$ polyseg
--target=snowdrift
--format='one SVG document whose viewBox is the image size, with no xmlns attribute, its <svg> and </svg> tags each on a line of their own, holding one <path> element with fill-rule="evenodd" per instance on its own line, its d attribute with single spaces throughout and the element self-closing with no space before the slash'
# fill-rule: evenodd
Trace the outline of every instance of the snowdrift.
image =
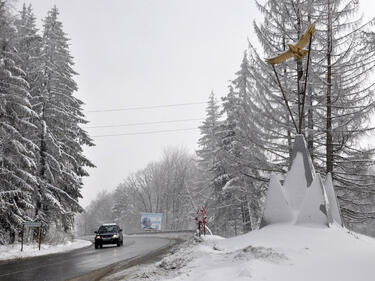
<svg viewBox="0 0 375 281">
<path fill-rule="evenodd" d="M 311 225 L 307 226 L 284 224 L 274 224 L 250 233 L 232 238 L 217 240 L 212 239 L 190 248 L 188 254 L 186 248 L 182 253 L 178 252 L 167 258 L 172 265 L 174 260 L 188 259 L 184 266 L 174 272 L 160 271 L 157 276 L 151 274 L 152 280 L 195 281 L 199 280 L 212 281 L 243 281 L 247 280 L 280 281 L 331 281 L 335 280 L 346 281 L 367 281 L 374 280 L 375 240 L 369 237 L 353 233 L 335 224 L 329 228 L 321 225 Z"/>
</svg>

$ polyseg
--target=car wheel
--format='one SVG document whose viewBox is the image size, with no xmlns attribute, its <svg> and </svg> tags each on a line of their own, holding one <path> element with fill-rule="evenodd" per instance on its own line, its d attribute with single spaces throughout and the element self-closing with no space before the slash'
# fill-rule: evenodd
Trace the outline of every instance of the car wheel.
<svg viewBox="0 0 375 281">
<path fill-rule="evenodd" d="M 95 243 L 95 249 L 98 249 L 98 245 L 99 244 Z"/>
<path fill-rule="evenodd" d="M 120 247 L 121 246 L 121 242 L 119 240 L 117 243 L 117 247 Z"/>
</svg>

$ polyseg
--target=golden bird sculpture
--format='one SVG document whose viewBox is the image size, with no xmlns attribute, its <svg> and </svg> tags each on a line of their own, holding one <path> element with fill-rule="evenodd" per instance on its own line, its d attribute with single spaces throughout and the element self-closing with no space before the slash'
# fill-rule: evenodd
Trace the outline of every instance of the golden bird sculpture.
<svg viewBox="0 0 375 281">
<path fill-rule="evenodd" d="M 273 65 L 282 63 L 292 57 L 297 61 L 302 59 L 304 56 L 308 54 L 308 50 L 303 49 L 307 44 L 310 40 L 312 36 L 315 32 L 315 28 L 314 24 L 310 23 L 309 27 L 299 40 L 296 45 L 288 44 L 289 50 L 280 54 L 274 58 L 270 58 L 266 59 L 266 62 Z"/>
</svg>

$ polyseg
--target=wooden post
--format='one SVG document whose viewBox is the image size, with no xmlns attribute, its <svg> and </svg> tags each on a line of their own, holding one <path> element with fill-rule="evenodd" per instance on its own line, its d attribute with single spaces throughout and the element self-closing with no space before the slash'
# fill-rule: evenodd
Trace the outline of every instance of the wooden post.
<svg viewBox="0 0 375 281">
<path fill-rule="evenodd" d="M 23 222 L 22 227 L 22 231 L 21 246 L 21 253 L 23 250 L 24 236 L 24 231 L 25 227 Z"/>
<path fill-rule="evenodd" d="M 310 56 L 312 40 L 312 34 L 310 34 L 310 38 L 308 50 L 308 54 L 307 61 L 305 77 L 305 82 L 303 94 L 302 99 L 302 104 L 301 113 L 299 117 L 299 134 L 302 134 L 302 124 L 304 112 L 305 99 L 306 95 L 307 84 L 308 78 L 309 64 L 310 60 Z"/>
<path fill-rule="evenodd" d="M 327 46 L 328 48 L 326 56 L 327 60 L 327 78 L 326 82 L 327 86 L 326 101 L 326 173 L 330 172 L 333 177 L 333 145 L 332 122 L 332 60 L 331 62 L 332 56 L 332 28 L 331 1 L 327 1 L 328 6 L 327 11 L 327 31 L 328 35 L 327 42 Z"/>
<path fill-rule="evenodd" d="M 39 245 L 39 250 L 40 252 L 41 244 L 41 227 L 39 227 L 39 243 L 38 241 Z"/>
<path fill-rule="evenodd" d="M 277 79 L 278 85 L 282 93 L 285 104 L 288 110 L 290 115 L 293 122 L 293 124 L 297 133 L 298 133 L 298 128 L 297 126 L 291 110 L 289 106 L 289 104 L 283 89 L 276 70 L 274 65 L 272 63 L 272 67 Z"/>
</svg>

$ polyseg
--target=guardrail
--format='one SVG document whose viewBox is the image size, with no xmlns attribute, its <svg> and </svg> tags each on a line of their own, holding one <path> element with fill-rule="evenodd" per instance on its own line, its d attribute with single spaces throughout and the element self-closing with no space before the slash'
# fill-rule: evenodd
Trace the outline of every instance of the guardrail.
<svg viewBox="0 0 375 281">
<path fill-rule="evenodd" d="M 148 232 L 139 232 L 131 234 L 127 234 L 126 236 L 131 237 L 142 237 L 147 238 L 145 237 L 154 238 L 164 238 L 176 240 L 188 240 L 192 238 L 195 232 L 196 231 L 190 230 L 179 230 L 177 231 L 168 231 Z"/>
<path fill-rule="evenodd" d="M 136 232 L 132 232 L 128 233 L 124 232 L 125 235 L 131 235 L 146 234 L 150 234 L 167 233 L 195 233 L 196 230 L 167 230 L 165 231 L 154 231 L 146 232 L 148 231 Z M 96 234 L 93 232 L 91 233 L 89 233 L 77 235 L 77 237 L 93 236 Z"/>
<path fill-rule="evenodd" d="M 172 230 L 170 231 L 164 231 L 144 232 L 140 232 L 128 233 L 124 233 L 124 235 L 129 236 L 133 236 L 131 235 L 137 236 L 135 235 L 141 236 L 139 235 L 146 236 L 153 236 L 151 235 L 158 236 L 171 236 L 176 235 L 176 236 L 180 235 L 185 234 L 189 236 L 194 234 L 195 232 L 195 230 Z M 93 241 L 94 239 L 95 234 L 94 233 L 92 234 L 79 235 L 74 238 L 82 239 L 86 240 Z"/>
<path fill-rule="evenodd" d="M 195 232 L 195 230 L 172 230 L 168 231 L 154 231 L 146 232 L 148 231 L 138 232 L 130 233 L 126 233 L 126 235 L 134 235 L 147 234 L 145 235 L 151 234 L 149 235 L 156 234 L 163 234 L 180 233 L 190 233 L 194 234 Z"/>
</svg>

